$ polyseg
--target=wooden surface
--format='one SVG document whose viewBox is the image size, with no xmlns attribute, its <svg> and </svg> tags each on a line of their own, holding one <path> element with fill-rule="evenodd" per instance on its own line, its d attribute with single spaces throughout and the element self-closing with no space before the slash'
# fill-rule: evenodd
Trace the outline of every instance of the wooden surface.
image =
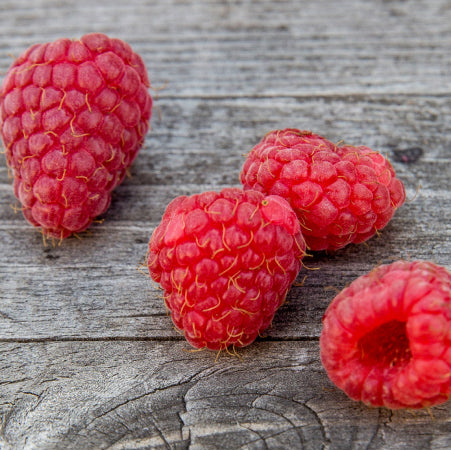
<svg viewBox="0 0 451 451">
<path fill-rule="evenodd" d="M 80 240 L 71 237 L 60 246 L 43 245 L 41 235 L 10 208 L 15 202 L 3 155 L 0 160 L 0 448 L 140 448 L 367 449 L 451 448 L 451 403 L 416 412 L 369 408 L 346 397 L 328 379 L 318 358 L 321 317 L 336 291 L 377 264 L 404 258 L 423 258 L 450 267 L 451 31 L 451 4 L 449 0 L 239 1 L 52 0 L 2 0 L 0 4 L 0 72 L 4 75 L 12 60 L 31 44 L 98 31 L 127 40 L 144 58 L 154 88 L 158 97 L 147 140 L 131 170 L 132 177 L 117 189 L 103 223 L 94 225 Z M 175 196 L 237 185 L 244 154 L 269 130 L 288 127 L 310 129 L 332 140 L 372 146 L 387 155 L 405 184 L 409 200 L 398 212 L 379 238 L 330 254 L 318 253 L 304 262 L 319 271 L 301 270 L 298 282 L 307 277 L 304 286 L 294 286 L 267 335 L 241 352 L 242 361 L 224 354 L 216 361 L 214 352 L 188 352 L 189 346 L 173 328 L 155 286 L 136 269 L 144 259 L 150 234 L 158 223 L 167 203 Z"/>
</svg>

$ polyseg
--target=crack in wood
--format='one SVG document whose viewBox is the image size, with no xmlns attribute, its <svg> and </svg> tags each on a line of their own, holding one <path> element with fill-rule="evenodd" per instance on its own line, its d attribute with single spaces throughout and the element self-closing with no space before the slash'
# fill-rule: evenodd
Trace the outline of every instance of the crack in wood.
<svg viewBox="0 0 451 451">
<path fill-rule="evenodd" d="M 245 426 L 244 424 L 237 421 L 238 426 L 251 432 L 258 436 L 258 439 L 247 441 L 242 447 L 242 448 L 249 449 L 249 448 L 253 450 L 254 446 L 249 446 L 261 441 L 264 447 L 261 449 L 270 449 L 266 440 L 268 438 L 258 431 L 254 430 L 250 427 L 249 426 Z"/>
<path fill-rule="evenodd" d="M 27 381 L 32 380 L 31 378 L 26 378 L 25 376 L 25 378 L 9 381 L 0 381 L 0 385 L 6 385 L 19 383 Z"/>
</svg>

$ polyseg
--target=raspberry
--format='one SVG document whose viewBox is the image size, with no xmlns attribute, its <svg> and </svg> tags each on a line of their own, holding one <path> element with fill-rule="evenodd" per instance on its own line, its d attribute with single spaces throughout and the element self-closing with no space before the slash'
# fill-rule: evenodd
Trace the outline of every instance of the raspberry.
<svg viewBox="0 0 451 451">
<path fill-rule="evenodd" d="M 396 210 L 405 201 L 405 191 L 402 182 L 397 178 L 391 165 L 381 154 L 366 147 L 338 146 L 320 136 L 307 131 L 292 129 L 271 131 L 250 151 L 239 177 L 245 189 L 253 189 L 266 194 L 283 196 L 290 204 L 298 216 L 307 245 L 312 250 L 337 250 L 351 243 L 360 243 L 370 238 L 387 224 Z"/>
<path fill-rule="evenodd" d="M 230 346 L 243 347 L 254 341 L 258 335 L 269 326 L 277 309 L 284 301 L 287 293 L 301 267 L 301 260 L 305 251 L 305 245 L 296 216 L 286 201 L 278 196 L 267 196 L 252 190 L 245 192 L 237 188 L 228 188 L 218 192 L 206 192 L 189 197 L 183 196 L 174 199 L 168 206 L 160 224 L 154 231 L 149 244 L 148 265 L 150 276 L 164 288 L 164 299 L 176 327 L 183 331 L 188 342 L 195 347 L 222 350 Z"/>
<path fill-rule="evenodd" d="M 430 262 L 422 261 L 407 262 L 402 260 L 391 264 L 378 267 L 366 275 L 360 277 L 336 296 L 328 308 L 323 319 L 323 328 L 320 340 L 322 362 L 331 380 L 352 398 L 373 406 L 383 406 L 393 409 L 427 407 L 445 402 L 451 394 L 451 273 L 444 268 Z"/>
<path fill-rule="evenodd" d="M 12 64 L 0 89 L 0 105 L 1 133 L 6 149 L 7 164 L 12 170 L 15 194 L 22 204 L 24 217 L 32 224 L 41 228 L 45 235 L 61 239 L 87 228 L 96 217 L 106 211 L 110 203 L 112 190 L 120 184 L 143 143 L 151 115 L 152 99 L 148 92 L 150 84 L 145 66 L 140 56 L 133 52 L 128 44 L 118 39 L 112 39 L 100 33 L 86 34 L 79 40 L 60 39 L 51 43 L 37 44 L 29 48 Z"/>
</svg>

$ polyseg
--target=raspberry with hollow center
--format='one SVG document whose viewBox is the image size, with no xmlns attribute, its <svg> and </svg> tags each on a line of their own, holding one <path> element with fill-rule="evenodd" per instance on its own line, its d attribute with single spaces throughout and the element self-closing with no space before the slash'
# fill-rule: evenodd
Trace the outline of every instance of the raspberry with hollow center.
<svg viewBox="0 0 451 451">
<path fill-rule="evenodd" d="M 99 33 L 86 34 L 79 40 L 59 39 L 54 42 L 34 45 L 22 53 L 9 69 L 0 89 L 0 130 L 6 149 L 6 159 L 14 178 L 14 193 L 21 203 L 24 216 L 33 225 L 41 228 L 46 236 L 61 239 L 87 228 L 95 218 L 106 211 L 110 203 L 112 190 L 121 183 L 143 143 L 151 115 L 152 99 L 148 92 L 149 79 L 142 59 L 124 42 Z"/>
<path fill-rule="evenodd" d="M 331 380 L 352 398 L 373 406 L 384 406 L 392 409 L 429 407 L 446 401 L 451 393 L 451 273 L 442 267 L 427 261 L 401 261 L 378 267 L 366 275 L 359 277 L 334 298 L 323 317 L 323 328 L 320 340 L 322 362 Z"/>
<path fill-rule="evenodd" d="M 405 191 L 402 182 L 397 178 L 391 165 L 381 154 L 366 147 L 338 146 L 324 138 L 311 132 L 292 129 L 270 131 L 251 151 L 243 166 L 240 176 L 244 189 L 254 189 L 263 193 L 279 195 L 287 200 L 298 215 L 307 245 L 311 250 L 337 250 L 351 243 L 359 243 L 367 240 L 388 223 L 395 211 L 405 201 Z"/>
<path fill-rule="evenodd" d="M 154 231 L 149 242 L 148 267 L 150 275 L 164 290 L 164 298 L 176 328 L 183 330 L 187 341 L 195 347 L 222 350 L 230 346 L 242 347 L 249 344 L 270 325 L 277 309 L 284 301 L 287 293 L 301 267 L 301 260 L 305 252 L 305 244 L 296 215 L 285 200 L 277 196 L 267 196 L 252 190 L 245 192 L 236 188 L 228 188 L 218 192 L 206 192 L 189 197 L 183 196 L 174 199 L 168 206 L 160 224 Z"/>
</svg>

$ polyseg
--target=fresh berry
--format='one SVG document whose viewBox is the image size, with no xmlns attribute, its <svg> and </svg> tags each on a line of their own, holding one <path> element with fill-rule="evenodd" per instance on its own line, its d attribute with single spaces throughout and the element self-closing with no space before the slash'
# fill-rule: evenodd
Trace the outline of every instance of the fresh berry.
<svg viewBox="0 0 451 451">
<path fill-rule="evenodd" d="M 189 197 L 183 196 L 174 199 L 168 206 L 160 224 L 153 233 L 149 243 L 148 266 L 151 277 L 164 289 L 165 302 L 176 328 L 184 331 L 185 337 L 194 347 L 221 350 L 231 346 L 241 347 L 249 344 L 269 326 L 277 309 L 284 301 L 287 293 L 301 267 L 301 260 L 305 251 L 305 245 L 296 215 L 285 200 L 277 196 L 267 196 L 252 190 L 245 192 L 237 188 L 228 188 L 218 192 L 206 192 Z"/>
<path fill-rule="evenodd" d="M 145 66 L 140 56 L 133 52 L 128 44 L 118 39 L 112 39 L 100 33 L 91 33 L 78 40 L 60 39 L 52 43 L 36 44 L 28 49 L 12 64 L 0 88 L 0 105 L 1 133 L 6 149 L 6 158 L 13 175 L 15 196 L 20 200 L 25 218 L 32 224 L 41 228 L 45 235 L 61 239 L 87 228 L 96 217 L 106 211 L 110 203 L 111 191 L 120 184 L 143 143 L 151 115 L 152 99 L 148 92 L 150 84 Z"/>
<path fill-rule="evenodd" d="M 323 329 L 320 340 L 322 362 L 331 380 L 352 398 L 373 406 L 384 406 L 392 409 L 428 407 L 445 402 L 451 394 L 451 274 L 445 268 L 426 261 L 407 262 L 402 260 L 391 264 L 379 266 L 368 274 L 360 277 L 336 296 L 325 313 L 323 320 Z"/>
<path fill-rule="evenodd" d="M 351 243 L 359 243 L 367 240 L 384 227 L 392 217 L 395 211 L 405 201 L 405 192 L 403 184 L 396 176 L 391 164 L 381 154 L 366 147 L 338 146 L 320 136 L 307 131 L 293 129 L 271 131 L 251 150 L 244 164 L 240 177 L 244 189 L 253 189 L 266 194 L 283 196 L 288 201 L 298 216 L 307 245 L 312 250 L 337 250 Z"/>
</svg>

